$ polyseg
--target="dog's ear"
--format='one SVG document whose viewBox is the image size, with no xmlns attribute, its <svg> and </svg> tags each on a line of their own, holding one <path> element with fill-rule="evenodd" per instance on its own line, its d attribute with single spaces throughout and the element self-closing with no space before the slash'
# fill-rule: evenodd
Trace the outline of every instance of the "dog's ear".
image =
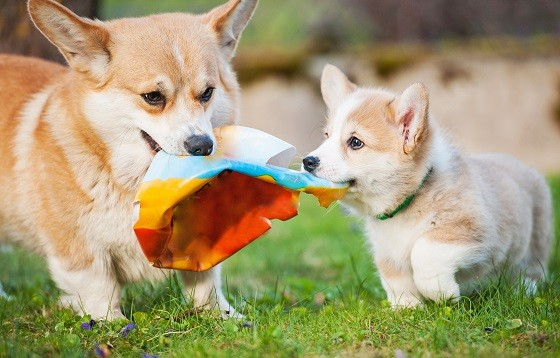
<svg viewBox="0 0 560 358">
<path fill-rule="evenodd" d="M 397 122 L 399 130 L 403 140 L 403 150 L 405 154 L 411 154 L 421 142 L 427 133 L 429 104 L 427 88 L 420 83 L 415 83 L 406 89 L 401 96 L 398 103 L 397 114 Z"/>
<path fill-rule="evenodd" d="M 323 98 L 329 110 L 332 111 L 337 108 L 346 96 L 355 90 L 357 86 L 351 82 L 343 72 L 335 66 L 327 64 L 323 70 L 321 81 L 321 90 Z"/>
<path fill-rule="evenodd" d="M 204 21 L 216 32 L 221 50 L 225 58 L 229 61 L 233 57 L 242 32 L 253 14 L 258 3 L 258 0 L 231 0 L 226 3 L 212 10 L 203 17 Z"/>
<path fill-rule="evenodd" d="M 110 56 L 107 46 L 109 39 L 109 34 L 101 22 L 79 17 L 65 7 L 52 0 L 28 0 L 28 10 L 31 18 L 36 26 L 50 42 L 57 46 L 71 67 L 76 70 L 89 75 L 98 80 L 106 73 Z"/>
</svg>

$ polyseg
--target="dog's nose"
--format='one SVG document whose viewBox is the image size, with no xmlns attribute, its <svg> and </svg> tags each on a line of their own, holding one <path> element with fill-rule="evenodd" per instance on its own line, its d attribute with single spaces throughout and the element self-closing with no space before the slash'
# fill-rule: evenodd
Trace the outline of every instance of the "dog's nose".
<svg viewBox="0 0 560 358">
<path fill-rule="evenodd" d="M 213 146 L 214 144 L 212 140 L 207 134 L 203 135 L 192 136 L 187 139 L 184 144 L 187 151 L 190 155 L 195 156 L 207 156 L 211 154 L 213 150 Z"/>
<path fill-rule="evenodd" d="M 317 168 L 319 166 L 320 162 L 319 158 L 313 156 L 309 156 L 303 159 L 303 165 L 305 170 L 309 172 L 311 172 Z"/>
</svg>

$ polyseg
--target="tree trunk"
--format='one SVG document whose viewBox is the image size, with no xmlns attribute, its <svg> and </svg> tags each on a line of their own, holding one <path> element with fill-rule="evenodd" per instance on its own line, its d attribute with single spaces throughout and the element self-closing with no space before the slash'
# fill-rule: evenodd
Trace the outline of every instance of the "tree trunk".
<svg viewBox="0 0 560 358">
<path fill-rule="evenodd" d="M 0 0 L 0 53 L 9 53 L 40 57 L 51 60 L 63 63 L 64 59 L 55 46 L 50 43 L 35 27 L 29 17 L 25 0 Z M 64 0 L 59 1 L 77 14 L 85 17 L 94 18 L 97 16 L 98 0 Z"/>
</svg>

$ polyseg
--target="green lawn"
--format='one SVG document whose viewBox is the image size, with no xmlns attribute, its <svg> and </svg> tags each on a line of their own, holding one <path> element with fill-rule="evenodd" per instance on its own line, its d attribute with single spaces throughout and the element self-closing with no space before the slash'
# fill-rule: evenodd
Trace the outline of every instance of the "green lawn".
<svg viewBox="0 0 560 358">
<path fill-rule="evenodd" d="M 162 357 L 209 356 L 395 356 L 398 349 L 411 356 L 556 356 L 560 355 L 560 262 L 558 244 L 553 255 L 550 278 L 537 297 L 525 298 L 506 284 L 499 284 L 474 297 L 466 298 L 456 305 L 432 304 L 423 309 L 408 309 L 395 312 L 389 308 L 375 270 L 371 263 L 359 223 L 345 216 L 338 207 L 322 209 L 309 197 L 305 197 L 298 217 L 288 222 L 275 222 L 271 232 L 225 262 L 224 276 L 231 301 L 246 315 L 247 321 L 222 321 L 216 313 L 193 313 L 189 311 L 175 279 L 153 286 L 146 284 L 128 286 L 122 308 L 137 326 L 126 335 L 121 330 L 130 322 L 98 323 L 89 331 L 80 326 L 87 320 L 55 307 L 58 292 L 46 273 L 44 262 L 19 250 L 0 252 L 0 281 L 12 297 L 10 301 L 0 299 L 0 356 L 94 356 L 96 347 L 111 350 L 114 356 L 140 356 L 150 354 Z M 550 180 L 555 196 L 557 218 L 556 235 L 560 238 L 560 175 Z"/>
</svg>

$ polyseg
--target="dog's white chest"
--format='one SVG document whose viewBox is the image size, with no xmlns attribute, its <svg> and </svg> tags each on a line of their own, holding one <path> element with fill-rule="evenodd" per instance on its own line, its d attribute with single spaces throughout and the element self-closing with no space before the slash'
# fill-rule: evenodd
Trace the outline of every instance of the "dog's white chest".
<svg viewBox="0 0 560 358">
<path fill-rule="evenodd" d="M 409 262 L 410 254 L 413 244 L 421 234 L 422 223 L 403 219 L 398 217 L 382 221 L 375 219 L 366 219 L 366 226 L 368 238 L 376 256 L 380 255 L 387 258 L 395 263 L 400 263 Z"/>
</svg>

